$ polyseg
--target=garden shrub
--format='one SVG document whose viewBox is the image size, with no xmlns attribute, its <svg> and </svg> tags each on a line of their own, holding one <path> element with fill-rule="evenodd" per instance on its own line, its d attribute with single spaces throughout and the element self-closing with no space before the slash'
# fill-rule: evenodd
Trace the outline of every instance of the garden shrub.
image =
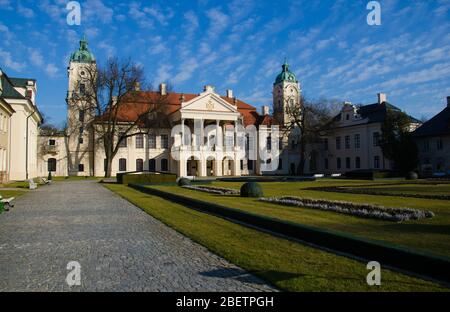
<svg viewBox="0 0 450 312">
<path fill-rule="evenodd" d="M 263 191 L 259 183 L 255 182 L 248 182 L 244 184 L 243 184 L 240 190 L 240 193 L 241 197 L 262 197 L 263 195 Z"/>
<path fill-rule="evenodd" d="M 412 172 L 408 172 L 405 177 L 407 181 L 408 180 L 417 180 L 418 178 L 418 174 L 416 172 L 410 171 Z"/>
<path fill-rule="evenodd" d="M 180 186 L 186 186 L 191 184 L 191 181 L 189 179 L 185 178 L 183 178 L 183 177 L 179 179 L 177 183 L 179 187 Z"/>
</svg>

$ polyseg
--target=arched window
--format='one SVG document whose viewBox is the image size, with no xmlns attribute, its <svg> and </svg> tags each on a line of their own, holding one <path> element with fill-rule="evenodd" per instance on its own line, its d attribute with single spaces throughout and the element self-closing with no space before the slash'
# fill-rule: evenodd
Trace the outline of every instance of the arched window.
<svg viewBox="0 0 450 312">
<path fill-rule="evenodd" d="M 48 171 L 51 172 L 56 172 L 56 159 L 54 158 L 49 158 L 48 161 Z"/>
<path fill-rule="evenodd" d="M 360 157 L 356 157 L 355 160 L 355 167 L 356 169 L 360 169 L 361 165 Z"/>
<path fill-rule="evenodd" d="M 136 171 L 141 172 L 143 171 L 143 159 L 136 159 Z"/>
<path fill-rule="evenodd" d="M 155 159 L 149 159 L 149 171 L 151 172 L 155 172 L 156 170 L 156 163 Z"/>
<path fill-rule="evenodd" d="M 168 171 L 168 160 L 164 158 L 162 159 L 161 160 L 161 171 Z"/>
<path fill-rule="evenodd" d="M 124 158 L 120 158 L 119 161 L 119 171 L 124 171 L 128 170 L 126 168 L 126 159 Z"/>
</svg>

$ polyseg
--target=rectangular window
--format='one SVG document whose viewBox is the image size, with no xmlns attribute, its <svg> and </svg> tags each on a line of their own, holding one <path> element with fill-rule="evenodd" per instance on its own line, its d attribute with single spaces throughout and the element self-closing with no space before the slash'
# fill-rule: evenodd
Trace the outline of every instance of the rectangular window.
<svg viewBox="0 0 450 312">
<path fill-rule="evenodd" d="M 373 135 L 373 146 L 375 147 L 380 146 L 380 133 L 378 132 L 374 132 Z"/>
<path fill-rule="evenodd" d="M 345 147 L 346 149 L 350 149 L 350 136 L 348 135 L 346 136 L 345 137 Z"/>
<path fill-rule="evenodd" d="M 329 165 L 328 158 L 325 158 L 324 161 L 324 167 L 327 171 L 329 169 Z"/>
<path fill-rule="evenodd" d="M 137 134 L 135 140 L 136 148 L 144 148 L 144 141 L 143 134 Z"/>
<path fill-rule="evenodd" d="M 253 170 L 254 166 L 252 165 L 254 164 L 253 160 L 248 160 L 247 162 L 248 170 Z"/>
<path fill-rule="evenodd" d="M 149 149 L 156 149 L 156 136 L 153 134 L 149 134 L 148 137 L 148 143 Z"/>
<path fill-rule="evenodd" d="M 271 151 L 272 147 L 271 136 L 267 136 L 266 141 L 266 145 L 267 151 Z"/>
<path fill-rule="evenodd" d="M 354 137 L 354 143 L 355 149 L 359 149 L 360 147 L 360 134 L 355 134 Z"/>
<path fill-rule="evenodd" d="M 374 167 L 375 169 L 379 169 L 380 167 L 380 158 L 379 156 L 375 156 L 374 159 Z"/>
<path fill-rule="evenodd" d="M 361 165 L 360 161 L 360 157 L 356 157 L 355 160 L 355 167 L 356 169 L 360 169 Z"/>
<path fill-rule="evenodd" d="M 119 161 L 119 171 L 126 171 L 127 169 L 126 170 L 127 165 L 126 160 L 125 158 L 120 158 Z"/>
<path fill-rule="evenodd" d="M 83 144 L 84 142 L 83 137 L 79 137 L 79 144 Z"/>
<path fill-rule="evenodd" d="M 437 150 L 439 151 L 443 150 L 443 143 L 442 139 L 438 139 L 436 143 L 437 143 Z"/>
<path fill-rule="evenodd" d="M 122 137 L 122 139 L 119 144 L 120 149 L 121 148 L 123 148 L 127 147 L 127 140 L 128 138 L 123 136 L 125 136 L 125 133 L 119 133 L 119 141 Z"/>
<path fill-rule="evenodd" d="M 341 169 L 341 158 L 337 158 L 337 169 Z"/>
<path fill-rule="evenodd" d="M 161 135 L 161 148 L 167 149 L 168 147 L 169 149 L 169 144 L 168 135 Z"/>
<path fill-rule="evenodd" d="M 283 165 L 282 160 L 280 157 L 278 160 L 278 169 L 276 170 L 282 170 L 283 169 Z"/>
<path fill-rule="evenodd" d="M 80 122 L 84 122 L 85 116 L 85 112 L 84 110 L 80 110 L 79 113 L 79 120 Z"/>
<path fill-rule="evenodd" d="M 161 171 L 168 171 L 168 160 L 164 158 L 162 159 L 161 160 Z"/>
<path fill-rule="evenodd" d="M 78 167 L 78 171 L 80 172 L 84 172 L 84 164 L 79 164 Z"/>
<path fill-rule="evenodd" d="M 423 144 L 422 151 L 424 152 L 428 152 L 429 150 L 429 142 L 430 141 L 426 140 L 422 142 L 424 143 Z"/>
<path fill-rule="evenodd" d="M 340 150 L 341 148 L 341 137 L 336 137 L 336 150 Z"/>
<path fill-rule="evenodd" d="M 80 84 L 79 88 L 80 86 L 80 94 L 83 95 L 87 92 L 86 91 L 85 84 Z"/>
<path fill-rule="evenodd" d="M 55 146 L 56 145 L 56 141 L 53 139 L 49 139 L 48 145 L 51 146 Z"/>
<path fill-rule="evenodd" d="M 54 158 L 49 158 L 48 161 L 48 169 L 49 173 L 50 171 L 52 172 L 56 172 L 56 159 Z"/>
<path fill-rule="evenodd" d="M 351 158 L 350 157 L 346 157 L 346 169 L 350 169 L 351 167 Z"/>
</svg>

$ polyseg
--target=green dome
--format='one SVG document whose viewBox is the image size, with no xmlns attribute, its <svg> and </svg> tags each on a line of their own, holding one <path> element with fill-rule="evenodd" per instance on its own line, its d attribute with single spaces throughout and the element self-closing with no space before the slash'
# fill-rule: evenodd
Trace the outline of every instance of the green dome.
<svg viewBox="0 0 450 312">
<path fill-rule="evenodd" d="M 93 54 L 88 50 L 88 43 L 85 37 L 82 37 L 84 38 L 80 40 L 80 46 L 78 50 L 71 54 L 70 61 L 73 62 L 88 63 L 95 62 L 95 58 Z"/>
<path fill-rule="evenodd" d="M 294 74 L 295 73 L 290 72 L 289 69 L 289 65 L 286 60 L 282 66 L 282 72 L 276 77 L 275 84 L 278 84 L 284 81 L 297 83 L 298 82 Z"/>
</svg>

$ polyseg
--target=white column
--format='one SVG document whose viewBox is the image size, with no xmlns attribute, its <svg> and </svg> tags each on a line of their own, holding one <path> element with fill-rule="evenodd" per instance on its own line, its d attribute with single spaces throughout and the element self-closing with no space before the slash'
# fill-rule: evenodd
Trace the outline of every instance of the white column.
<svg viewBox="0 0 450 312">
<path fill-rule="evenodd" d="M 220 120 L 216 120 L 216 134 L 215 138 L 216 144 L 216 150 L 218 149 L 222 149 L 223 143 L 222 145 L 223 140 L 220 131 Z"/>
<path fill-rule="evenodd" d="M 185 144 L 185 133 L 184 128 L 185 120 L 183 117 L 181 120 L 182 133 L 181 136 L 181 146 L 184 146 Z"/>
</svg>

